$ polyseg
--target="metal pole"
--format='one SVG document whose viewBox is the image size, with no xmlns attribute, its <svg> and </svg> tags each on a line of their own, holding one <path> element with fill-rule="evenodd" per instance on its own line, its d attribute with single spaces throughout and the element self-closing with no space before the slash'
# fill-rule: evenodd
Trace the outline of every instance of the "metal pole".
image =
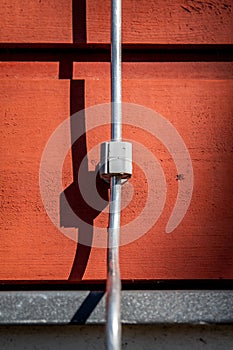
<svg viewBox="0 0 233 350">
<path fill-rule="evenodd" d="M 112 130 L 112 141 L 121 141 L 122 135 L 122 84 L 121 61 L 121 4 L 121 0 L 112 0 L 112 20 L 111 43 L 111 88 L 112 108 L 111 112 Z"/>
<path fill-rule="evenodd" d="M 106 325 L 106 334 L 107 350 L 121 350 L 121 317 L 120 313 L 121 305 L 121 285 L 119 263 L 120 222 L 121 198 L 121 176 L 111 176 L 110 189 L 111 194 L 110 199 L 110 212 L 108 236 L 108 267 L 107 286 Z M 112 99 L 111 110 L 111 137 L 112 141 L 121 141 L 122 137 L 122 114 L 121 71 L 121 0 L 112 0 L 112 13 L 111 48 L 111 95 Z"/>
</svg>

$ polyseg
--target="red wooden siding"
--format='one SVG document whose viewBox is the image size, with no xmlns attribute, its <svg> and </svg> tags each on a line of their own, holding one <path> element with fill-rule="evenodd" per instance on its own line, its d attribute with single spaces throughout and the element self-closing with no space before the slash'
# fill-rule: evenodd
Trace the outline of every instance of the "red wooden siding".
<svg viewBox="0 0 233 350">
<path fill-rule="evenodd" d="M 140 1 L 140 6 L 138 0 L 125 0 L 123 7 L 123 42 L 128 43 L 172 44 L 183 43 L 187 44 L 208 43 L 232 43 L 232 36 L 233 32 L 232 23 L 232 3 L 230 0 L 226 1 L 218 0 L 210 1 L 200 0 L 175 0 L 146 0 Z M 87 38 L 88 42 L 110 42 L 110 0 L 100 1 L 87 1 L 87 17 L 89 21 L 87 28 Z"/>
<path fill-rule="evenodd" d="M 175 44 L 179 43 L 190 44 L 205 44 L 210 43 L 215 44 L 232 43 L 233 28 L 232 23 L 232 0 L 213 0 L 209 1 L 203 0 L 141 0 L 139 5 L 139 0 L 124 0 L 123 5 L 123 43 Z M 87 43 L 106 43 L 110 41 L 110 0 L 87 0 L 85 5 L 85 1 L 71 0 L 40 0 L 36 1 L 32 0 L 25 1 L 21 0 L 3 0 L 0 7 L 1 29 L 1 42 L 30 43 L 71 43 L 75 41 L 81 42 L 86 37 Z M 73 20 L 72 9 L 76 16 Z M 85 15 L 86 21 L 82 20 Z"/>
<path fill-rule="evenodd" d="M 157 223 L 142 237 L 136 241 L 120 248 L 121 276 L 123 280 L 190 279 L 233 279 L 233 237 L 232 233 L 233 219 L 232 213 L 233 205 L 233 114 L 233 66 L 232 62 L 205 62 L 205 56 L 198 62 L 172 62 L 172 49 L 170 62 L 123 62 L 123 101 L 142 105 L 158 112 L 170 121 L 182 137 L 190 153 L 194 172 L 194 189 L 191 204 L 181 224 L 170 234 L 165 234 L 165 228 L 176 199 L 178 182 L 175 165 L 165 147 L 154 137 L 135 128 L 124 127 L 124 138 L 134 138 L 146 146 L 159 160 L 165 172 L 167 183 L 167 198 L 164 210 Z M 71 62 L 71 79 L 61 79 L 61 63 L 47 55 L 49 60 L 25 62 L 12 59 L 7 62 L 0 62 L 0 155 L 1 200 L 0 223 L 1 231 L 0 254 L 0 281 L 7 281 L 82 281 L 102 281 L 106 279 L 106 248 L 85 248 L 64 236 L 52 223 L 46 213 L 40 196 L 39 181 L 39 170 L 42 153 L 48 139 L 58 125 L 76 109 L 88 107 L 110 101 L 110 63 L 104 62 Z M 220 1 L 170 0 L 144 1 L 125 0 L 123 10 L 123 37 L 126 44 L 229 44 L 233 42 L 232 23 L 232 4 L 230 0 Z M 85 47 L 86 43 L 109 43 L 110 13 L 110 1 L 86 1 L 86 8 L 83 1 L 31 1 L 12 0 L 2 2 L 0 13 L 2 25 L 0 36 L 0 50 L 2 43 L 28 43 L 29 50 L 33 50 L 33 43 L 53 43 L 55 53 L 57 44 L 79 42 Z M 144 172 L 134 163 L 134 172 L 131 181 L 135 191 L 132 201 L 122 212 L 122 224 L 128 222 L 139 215 L 147 200 L 147 185 Z M 97 143 L 109 139 L 111 131 L 104 128 L 87 133 L 87 152 Z M 68 154 L 63 169 L 63 187 L 72 191 L 73 175 L 72 156 Z M 94 219 L 94 225 L 107 227 L 108 219 L 106 214 L 102 213 Z M 73 20 L 74 11 L 81 22 Z M 129 193 L 125 187 L 125 197 Z"/>
</svg>

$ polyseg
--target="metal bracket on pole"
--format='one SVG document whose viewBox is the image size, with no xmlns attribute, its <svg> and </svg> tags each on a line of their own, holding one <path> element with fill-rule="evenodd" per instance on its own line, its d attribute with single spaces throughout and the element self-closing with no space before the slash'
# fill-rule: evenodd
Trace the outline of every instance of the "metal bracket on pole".
<svg viewBox="0 0 233 350">
<path fill-rule="evenodd" d="M 121 350 L 121 285 L 119 259 L 120 229 L 121 193 L 122 177 L 127 177 L 131 175 L 132 171 L 132 155 L 131 146 L 127 143 L 122 142 L 122 91 L 121 48 L 121 37 L 122 5 L 121 0 L 112 0 L 111 13 L 111 103 L 111 120 L 112 124 L 111 133 L 111 141 L 102 145 L 101 165 L 102 164 L 100 172 L 103 178 L 108 178 L 110 181 L 110 194 L 109 217 L 108 240 L 108 260 L 107 264 L 108 269 L 106 299 L 106 346 L 107 350 Z"/>
<path fill-rule="evenodd" d="M 104 180 L 110 181 L 111 176 L 119 176 L 123 179 L 126 180 L 131 177 L 132 173 L 132 144 L 128 142 L 118 141 L 112 141 L 106 142 L 101 144 L 101 153 L 100 170 L 100 174 L 101 178 L 106 179 Z"/>
</svg>

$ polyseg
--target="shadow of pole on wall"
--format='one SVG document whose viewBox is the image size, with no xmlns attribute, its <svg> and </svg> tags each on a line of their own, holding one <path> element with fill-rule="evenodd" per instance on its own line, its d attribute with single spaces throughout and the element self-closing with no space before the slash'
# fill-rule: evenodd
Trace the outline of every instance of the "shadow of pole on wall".
<svg viewBox="0 0 233 350">
<path fill-rule="evenodd" d="M 86 0 L 73 0 L 72 5 L 72 15 L 73 39 L 73 43 L 86 43 Z"/>
<path fill-rule="evenodd" d="M 105 207 L 98 206 L 98 210 L 91 207 L 87 204 L 81 193 L 78 180 L 81 176 L 83 181 L 85 181 L 85 185 L 88 189 L 89 193 L 96 193 L 95 189 L 104 200 L 108 202 L 108 191 L 109 185 L 100 179 L 98 171 L 88 171 L 88 164 L 86 138 L 85 120 L 84 101 L 84 80 L 71 80 L 70 91 L 70 109 L 71 113 L 70 124 L 71 132 L 72 154 L 73 182 L 60 194 L 60 225 L 63 227 L 73 227 L 78 229 L 78 240 L 76 252 L 69 278 L 69 281 L 80 281 L 84 274 L 90 254 L 93 237 L 93 230 L 94 220 Z M 82 162 L 82 170 L 80 173 L 80 166 Z M 77 140 L 77 134 L 81 135 Z M 83 222 L 80 223 L 79 217 Z"/>
</svg>

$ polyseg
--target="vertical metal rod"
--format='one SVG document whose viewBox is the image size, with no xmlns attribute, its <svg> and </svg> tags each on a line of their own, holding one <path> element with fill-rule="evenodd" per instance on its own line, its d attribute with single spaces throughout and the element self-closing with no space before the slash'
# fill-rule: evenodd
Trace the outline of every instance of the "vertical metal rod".
<svg viewBox="0 0 233 350">
<path fill-rule="evenodd" d="M 107 318 L 106 323 L 106 330 L 107 350 L 121 350 L 121 311 L 121 285 L 119 263 L 119 248 L 120 226 L 120 217 L 121 195 L 121 179 L 114 175 L 111 180 L 111 194 L 110 211 L 109 234 L 108 242 L 109 246 L 108 251 L 108 266 L 107 289 L 107 301 L 106 314 Z"/>
<path fill-rule="evenodd" d="M 121 197 L 121 176 L 112 176 L 110 184 L 110 190 L 111 194 L 110 199 L 110 211 L 108 237 L 108 265 L 107 288 L 106 323 L 106 336 L 107 350 L 121 350 L 121 286 L 119 262 L 120 223 Z M 111 96 L 112 100 L 111 109 L 111 137 L 112 141 L 121 141 L 122 137 L 122 91 L 121 54 L 121 0 L 112 0 L 112 17 L 111 21 L 112 25 L 111 36 Z"/>
<path fill-rule="evenodd" d="M 121 141 L 122 135 L 122 89 L 121 54 L 121 24 L 122 20 L 121 9 L 121 0 L 112 0 L 112 16 L 111 45 L 111 89 L 112 107 L 111 112 L 112 132 L 111 136 L 113 141 Z"/>
</svg>

